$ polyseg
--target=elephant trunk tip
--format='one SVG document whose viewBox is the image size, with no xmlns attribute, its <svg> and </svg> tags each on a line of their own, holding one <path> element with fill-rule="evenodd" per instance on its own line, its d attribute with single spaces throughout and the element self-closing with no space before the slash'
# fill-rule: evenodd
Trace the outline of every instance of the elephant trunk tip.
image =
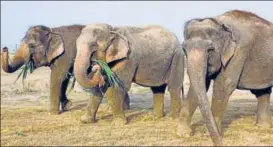
<svg viewBox="0 0 273 147">
<path fill-rule="evenodd" d="M 28 50 L 27 49 L 25 45 L 23 47 L 22 44 L 18 50 L 17 50 L 15 54 L 9 62 L 9 52 L 8 54 L 9 50 L 8 47 L 3 47 L 2 51 L 1 56 L 2 69 L 6 72 L 8 73 L 12 73 L 19 69 L 25 62 L 26 60 L 26 51 L 24 50 Z"/>
<path fill-rule="evenodd" d="M 3 47 L 2 52 L 8 52 L 8 47 L 4 46 L 6 47 Z"/>
</svg>

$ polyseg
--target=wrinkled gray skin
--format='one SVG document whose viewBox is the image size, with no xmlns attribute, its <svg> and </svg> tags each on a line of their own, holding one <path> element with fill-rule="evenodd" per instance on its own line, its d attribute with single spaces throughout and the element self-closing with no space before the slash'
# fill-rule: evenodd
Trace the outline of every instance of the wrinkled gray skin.
<svg viewBox="0 0 273 147">
<path fill-rule="evenodd" d="M 258 98 L 257 113 L 257 124 L 261 126 L 268 127 L 272 126 L 270 111 L 270 95 L 273 82 L 273 24 L 249 12 L 234 10 L 225 13 L 214 18 L 194 19 L 186 23 L 185 27 L 183 47 L 187 57 L 187 64 L 188 72 L 191 84 L 189 92 L 185 101 L 185 106 L 180 113 L 180 121 L 178 125 L 178 131 L 179 135 L 185 135 L 186 130 L 190 131 L 190 124 L 192 115 L 198 104 L 206 123 L 207 127 L 215 145 L 221 145 L 222 141 L 222 128 L 221 124 L 224 110 L 226 109 L 229 97 L 236 88 L 241 89 L 249 90 Z M 214 80 L 212 102 L 212 109 L 210 107 L 206 93 L 208 89 L 211 80 Z"/>
<path fill-rule="evenodd" d="M 75 25 L 63 26 L 52 28 L 45 26 L 41 25 L 37 25 L 29 28 L 21 42 L 19 49 L 17 50 L 13 58 L 9 61 L 8 49 L 4 47 L 2 54 L 2 67 L 4 71 L 8 73 L 12 73 L 16 71 L 30 60 L 34 62 L 34 69 L 44 66 L 48 66 L 51 70 L 50 81 L 50 99 L 49 112 L 52 114 L 58 114 L 63 111 L 68 109 L 71 104 L 69 100 L 67 99 L 66 92 L 70 76 L 73 71 L 74 60 L 76 55 L 76 40 L 80 34 L 83 27 L 84 29 L 84 25 Z M 59 109 L 61 105 L 61 111 Z"/>
<path fill-rule="evenodd" d="M 154 113 L 156 117 L 162 117 L 164 112 L 164 93 L 167 84 L 171 97 L 171 117 L 178 117 L 181 105 L 181 98 L 183 95 L 184 59 L 183 51 L 176 36 L 160 26 L 149 26 L 141 28 L 125 26 L 126 27 L 115 27 L 105 24 L 90 24 L 85 27 L 77 40 L 77 54 L 74 66 L 74 73 L 79 84 L 86 88 L 91 88 L 93 96 L 91 98 L 87 107 L 87 113 L 81 117 L 81 121 L 87 123 L 94 122 L 97 110 L 103 96 L 102 95 L 101 91 L 105 92 L 112 109 L 114 117 L 114 122 L 123 123 L 127 123 L 122 107 L 121 107 L 124 100 L 123 97 L 131 87 L 131 83 L 133 82 L 146 87 L 151 87 L 154 99 Z M 103 60 L 103 61 L 107 62 L 111 69 L 117 76 L 123 84 L 124 89 L 113 86 L 111 87 L 107 86 L 107 80 L 96 63 L 92 62 L 91 59 Z M 99 85 L 101 85 L 101 90 L 99 89 Z"/>
</svg>

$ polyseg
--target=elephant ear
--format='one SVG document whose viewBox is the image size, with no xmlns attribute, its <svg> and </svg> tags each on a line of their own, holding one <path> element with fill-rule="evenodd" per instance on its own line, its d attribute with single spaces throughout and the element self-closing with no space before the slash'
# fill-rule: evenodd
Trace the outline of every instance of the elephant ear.
<svg viewBox="0 0 273 147">
<path fill-rule="evenodd" d="M 110 32 L 116 36 L 111 40 L 111 44 L 110 45 L 106 51 L 106 62 L 108 63 L 122 59 L 127 57 L 129 50 L 129 43 L 126 37 L 119 33 L 115 32 Z"/>
<path fill-rule="evenodd" d="M 65 50 L 64 48 L 64 44 L 62 36 L 58 34 L 52 33 L 51 32 L 49 40 L 49 44 L 47 52 L 47 57 L 48 63 L 51 63 L 54 59 L 58 57 L 62 54 L 63 54 Z"/>
<path fill-rule="evenodd" d="M 225 42 L 221 55 L 221 61 L 223 66 L 226 67 L 228 63 L 231 59 L 233 56 L 235 52 L 235 49 L 237 45 L 235 36 L 232 31 L 228 27 L 223 24 L 221 24 L 222 29 L 226 32 L 227 32 L 228 37 L 226 38 L 228 38 Z"/>
</svg>

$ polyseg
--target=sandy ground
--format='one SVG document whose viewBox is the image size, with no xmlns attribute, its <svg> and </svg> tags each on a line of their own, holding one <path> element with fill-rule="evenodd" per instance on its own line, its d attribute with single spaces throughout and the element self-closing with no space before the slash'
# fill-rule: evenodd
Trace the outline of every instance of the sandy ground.
<svg viewBox="0 0 273 147">
<path fill-rule="evenodd" d="M 187 145 L 212 145 L 212 144 L 202 118 L 198 109 L 195 113 L 193 119 L 193 126 L 195 130 L 194 136 L 188 137 L 178 137 L 175 135 L 176 121 L 171 119 L 168 115 L 170 99 L 168 92 L 165 95 L 165 111 L 167 114 L 164 118 L 158 119 L 154 119 L 152 113 L 152 94 L 149 88 L 145 88 L 134 84 L 129 92 L 131 101 L 131 110 L 125 111 L 130 123 L 126 125 L 114 126 L 111 123 L 112 118 L 111 111 L 104 99 L 97 114 L 98 122 L 94 124 L 82 124 L 78 120 L 83 113 L 90 94 L 83 92 L 78 86 L 67 96 L 73 103 L 71 110 L 59 115 L 49 115 L 47 111 L 49 100 L 49 83 L 50 69 L 45 67 L 35 70 L 34 74 L 29 74 L 24 86 L 22 84 L 21 79 L 14 83 L 17 76 L 18 72 L 10 74 L 1 71 L 1 145 L 13 145 L 17 146 L 22 145 L 26 146 L 33 145 L 134 145 L 174 145 L 178 146 Z M 248 91 L 236 90 L 231 96 L 228 107 L 225 113 L 224 124 L 225 129 L 223 143 L 225 145 L 273 145 L 273 128 L 268 129 L 255 126 L 257 99 Z M 187 93 L 189 85 L 187 74 L 184 83 L 185 93 Z M 271 95 L 271 109 L 273 104 L 273 98 Z M 211 99 L 211 87 L 208 94 Z"/>
</svg>

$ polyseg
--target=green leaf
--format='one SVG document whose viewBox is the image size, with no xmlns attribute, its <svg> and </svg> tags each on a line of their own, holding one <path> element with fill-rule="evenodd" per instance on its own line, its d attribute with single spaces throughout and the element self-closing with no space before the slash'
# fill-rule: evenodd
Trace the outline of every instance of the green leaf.
<svg viewBox="0 0 273 147">
<path fill-rule="evenodd" d="M 28 69 L 29 68 L 28 65 L 26 65 L 23 71 L 23 75 L 22 80 L 24 86 L 24 80 L 25 80 L 27 75 Z"/>
<path fill-rule="evenodd" d="M 122 88 L 123 88 L 123 84 L 122 83 L 116 75 L 116 74 L 112 72 L 111 68 L 109 67 L 107 63 L 101 60 L 97 60 L 93 59 L 93 61 L 97 63 L 100 67 L 101 65 L 102 71 L 102 73 L 105 74 L 110 85 L 111 86 L 118 86 Z"/>
<path fill-rule="evenodd" d="M 24 85 L 24 80 L 26 79 L 28 72 L 29 69 L 31 74 L 34 70 L 34 62 L 31 60 L 30 60 L 25 64 L 24 65 L 24 66 L 20 68 L 21 71 L 17 77 L 14 83 L 22 76 L 23 76 L 22 78 L 22 82 Z"/>
</svg>

